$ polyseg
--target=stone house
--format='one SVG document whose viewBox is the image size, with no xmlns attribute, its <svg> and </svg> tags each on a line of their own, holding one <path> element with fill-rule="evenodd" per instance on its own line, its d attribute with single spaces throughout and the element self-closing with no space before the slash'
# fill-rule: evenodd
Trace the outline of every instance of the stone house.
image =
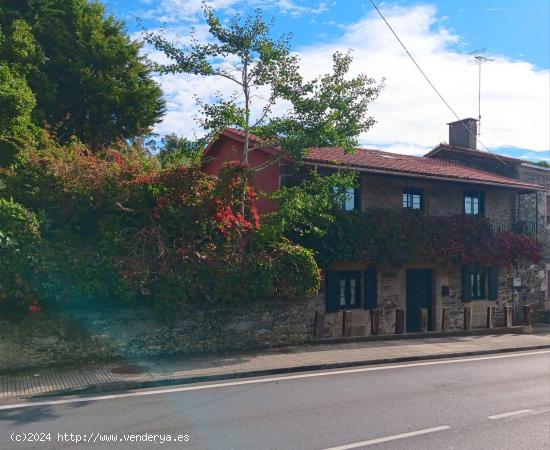
<svg viewBox="0 0 550 450">
<path fill-rule="evenodd" d="M 529 288 L 520 292 L 513 279 L 522 278 L 522 287 L 543 282 L 533 268 L 516 266 L 501 268 L 472 265 L 465 266 L 436 263 L 377 265 L 367 259 L 359 261 L 337 261 L 324 269 L 324 289 L 315 301 L 316 323 L 309 317 L 317 337 L 330 337 L 460 329 L 465 326 L 482 327 L 487 325 L 488 306 L 495 325 L 503 325 L 509 318 L 507 305 L 517 305 L 520 293 L 524 300 L 529 298 Z M 339 170 L 352 170 L 358 173 L 359 187 L 348 191 L 343 209 L 368 211 L 372 208 L 386 208 L 396 211 L 413 211 L 424 216 L 467 216 L 488 218 L 494 229 L 520 233 L 536 232 L 536 226 L 524 210 L 528 198 L 541 196 L 545 189 L 538 181 L 442 158 L 409 156 L 368 149 L 358 149 L 353 153 L 346 153 L 342 148 L 312 148 L 304 161 L 304 167 L 324 173 Z M 244 135 L 239 130 L 228 129 L 206 150 L 204 170 L 215 175 L 225 160 L 240 160 Z M 292 177 L 292 161 L 285 160 L 270 166 L 269 172 L 256 174 L 256 187 L 268 193 L 278 189 Z M 271 158 L 275 150 L 255 145 L 255 155 L 250 158 L 252 168 Z M 274 205 L 265 203 L 264 211 L 272 210 Z M 515 319 L 520 319 L 521 313 L 518 309 Z M 543 303 L 540 308 L 547 309 L 548 303 Z"/>
<path fill-rule="evenodd" d="M 539 264 L 534 264 L 517 271 L 520 279 L 517 291 L 517 307 L 528 303 L 533 305 L 536 320 L 550 322 L 550 169 L 524 160 L 494 154 L 478 150 L 476 141 L 477 123 L 475 119 L 469 118 L 449 124 L 449 143 L 439 145 L 425 156 L 430 158 L 448 161 L 512 178 L 528 183 L 536 184 L 543 187 L 535 192 L 527 192 L 517 196 L 514 205 L 515 212 L 514 216 L 516 220 L 531 224 L 533 231 L 544 243 L 543 258 Z"/>
</svg>

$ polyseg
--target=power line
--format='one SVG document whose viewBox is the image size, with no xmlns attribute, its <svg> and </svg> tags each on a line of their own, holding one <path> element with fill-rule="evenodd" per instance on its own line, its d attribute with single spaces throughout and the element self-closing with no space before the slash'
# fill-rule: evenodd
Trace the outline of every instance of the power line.
<svg viewBox="0 0 550 450">
<path fill-rule="evenodd" d="M 399 43 L 409 57 L 415 65 L 430 86 L 436 93 L 443 102 L 460 123 L 461 123 L 467 132 L 476 139 L 487 152 L 492 153 L 496 157 L 502 162 L 504 163 L 500 157 L 492 152 L 487 146 L 485 146 L 471 130 L 471 129 L 464 124 L 459 116 L 451 106 L 445 99 L 427 75 L 416 61 L 412 54 L 410 52 L 389 23 L 376 5 L 373 0 L 369 0 L 372 5 Z"/>
</svg>

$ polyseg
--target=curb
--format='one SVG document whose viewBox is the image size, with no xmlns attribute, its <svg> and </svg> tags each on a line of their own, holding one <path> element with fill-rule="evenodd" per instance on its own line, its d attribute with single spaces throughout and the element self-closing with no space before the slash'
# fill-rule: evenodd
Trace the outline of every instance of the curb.
<svg viewBox="0 0 550 450">
<path fill-rule="evenodd" d="M 213 375 L 208 375 L 192 377 L 168 378 L 156 380 L 138 381 L 127 381 L 95 384 L 79 388 L 65 389 L 32 396 L 26 399 L 34 399 L 58 396 L 86 394 L 99 394 L 109 392 L 132 390 L 187 384 L 199 383 L 273 375 L 288 374 L 311 371 L 335 369 L 351 367 L 420 361 L 447 359 L 461 357 L 520 352 L 546 349 L 550 349 L 550 344 L 541 345 L 518 348 L 508 348 L 462 352 L 389 358 L 385 358 L 373 360 L 359 360 L 343 362 L 295 366 L 271 369 L 264 369 Z"/>
<path fill-rule="evenodd" d="M 522 334 L 529 335 L 533 334 L 533 325 L 516 325 L 518 326 L 506 327 L 482 328 L 475 328 L 466 330 L 435 331 L 385 335 L 376 335 L 328 338 L 318 338 L 311 341 L 310 345 L 340 344 L 344 343 L 361 342 L 392 341 L 451 337 L 474 336 L 499 335 L 510 334 Z"/>
</svg>

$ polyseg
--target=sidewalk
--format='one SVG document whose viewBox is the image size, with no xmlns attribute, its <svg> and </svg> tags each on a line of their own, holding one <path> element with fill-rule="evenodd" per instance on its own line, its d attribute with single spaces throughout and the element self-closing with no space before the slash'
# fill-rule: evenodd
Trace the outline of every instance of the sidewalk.
<svg viewBox="0 0 550 450">
<path fill-rule="evenodd" d="M 0 376 L 0 403 L 9 403 L 15 400 L 34 396 L 118 390 L 202 381 L 209 381 L 242 377 L 373 364 L 420 360 L 550 348 L 550 326 L 535 327 L 535 334 L 512 334 L 431 338 L 385 341 L 344 343 L 275 349 L 252 353 L 157 359 L 101 364 L 68 369 L 47 369 L 24 373 Z"/>
</svg>

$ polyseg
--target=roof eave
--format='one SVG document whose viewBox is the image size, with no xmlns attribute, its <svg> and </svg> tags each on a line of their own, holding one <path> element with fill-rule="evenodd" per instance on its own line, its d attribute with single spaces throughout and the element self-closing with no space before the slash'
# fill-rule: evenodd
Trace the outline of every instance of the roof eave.
<svg viewBox="0 0 550 450">
<path fill-rule="evenodd" d="M 303 163 L 323 167 L 350 170 L 356 170 L 362 172 L 407 177 L 412 177 L 439 181 L 454 182 L 466 184 L 477 184 L 525 191 L 523 193 L 529 193 L 547 190 L 542 186 L 525 184 L 523 185 L 508 184 L 493 182 L 459 178 L 455 178 L 440 176 L 420 174 L 412 172 L 395 171 L 389 170 L 375 169 L 363 166 L 334 164 L 324 161 L 305 159 Z"/>
</svg>

